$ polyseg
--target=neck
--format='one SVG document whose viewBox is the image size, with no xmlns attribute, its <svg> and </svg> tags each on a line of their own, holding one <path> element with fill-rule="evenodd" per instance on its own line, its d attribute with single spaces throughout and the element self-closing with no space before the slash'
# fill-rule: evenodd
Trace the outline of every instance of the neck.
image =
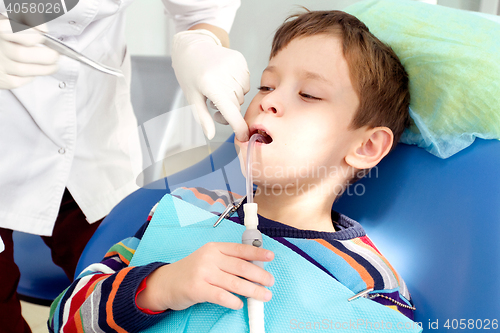
<svg viewBox="0 0 500 333">
<path fill-rule="evenodd" d="M 280 191 L 283 193 L 277 194 L 273 193 L 272 187 L 259 187 L 254 198 L 254 202 L 258 203 L 258 209 L 259 215 L 302 230 L 311 230 L 329 232 L 335 232 L 331 218 L 331 208 L 336 196 L 334 194 L 325 196 L 325 192 L 319 191 L 295 191 L 298 187 L 293 189 L 293 195 L 289 195 L 284 191 Z M 287 192 L 291 194 L 292 189 Z"/>
</svg>

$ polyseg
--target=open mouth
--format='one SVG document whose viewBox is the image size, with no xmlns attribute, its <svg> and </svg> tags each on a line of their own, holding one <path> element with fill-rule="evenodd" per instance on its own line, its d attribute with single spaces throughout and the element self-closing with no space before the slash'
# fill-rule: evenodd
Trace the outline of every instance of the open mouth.
<svg viewBox="0 0 500 333">
<path fill-rule="evenodd" d="M 264 141 L 263 143 L 266 144 L 268 144 L 272 142 L 273 140 L 271 136 L 265 131 L 260 129 L 253 129 L 250 133 L 250 137 L 255 134 L 259 134 L 263 136 L 262 137 Z"/>
</svg>

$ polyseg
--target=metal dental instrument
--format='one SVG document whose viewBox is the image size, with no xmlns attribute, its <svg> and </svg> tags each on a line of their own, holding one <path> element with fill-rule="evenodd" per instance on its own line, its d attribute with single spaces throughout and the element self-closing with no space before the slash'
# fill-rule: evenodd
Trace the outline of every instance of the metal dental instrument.
<svg viewBox="0 0 500 333">
<path fill-rule="evenodd" d="M 56 38 L 45 33 L 41 32 L 45 38 L 44 45 L 60 53 L 61 54 L 78 61 L 104 73 L 112 75 L 119 77 L 124 77 L 121 71 L 105 65 L 91 59 L 78 52 L 72 48 L 63 43 Z"/>
<path fill-rule="evenodd" d="M 48 47 L 72 59 L 76 60 L 101 72 L 119 77 L 124 77 L 121 71 L 102 64 L 87 57 L 70 47 L 60 41 L 56 38 L 42 31 L 35 27 L 30 27 L 26 27 L 37 31 L 45 37 L 43 44 Z M 3 13 L 0 13 L 0 15 L 19 24 L 26 26 L 26 24 L 21 23 L 17 20 L 13 20 Z"/>
<path fill-rule="evenodd" d="M 217 227 L 224 218 L 228 218 L 239 208 L 246 197 L 246 196 L 242 198 L 241 198 L 237 204 L 232 203 L 227 206 L 223 213 L 219 216 L 218 220 L 214 223 L 213 227 Z"/>
</svg>

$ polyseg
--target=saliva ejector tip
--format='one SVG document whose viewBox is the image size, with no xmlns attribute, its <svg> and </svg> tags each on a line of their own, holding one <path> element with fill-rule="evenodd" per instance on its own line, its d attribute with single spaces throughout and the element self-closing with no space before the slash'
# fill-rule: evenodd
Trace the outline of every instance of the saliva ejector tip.
<svg viewBox="0 0 500 333">
<path fill-rule="evenodd" d="M 272 137 L 265 131 L 263 130 L 257 130 L 251 135 L 250 139 L 253 137 L 257 138 L 255 140 L 265 144 L 268 144 L 272 142 L 273 141 Z"/>
<path fill-rule="evenodd" d="M 253 203 L 253 190 L 252 161 L 252 154 L 255 143 L 257 141 L 264 143 L 266 143 L 265 137 L 259 133 L 254 133 L 249 140 L 247 151 L 247 166 L 246 170 L 247 174 L 246 181 L 247 203 Z"/>
</svg>

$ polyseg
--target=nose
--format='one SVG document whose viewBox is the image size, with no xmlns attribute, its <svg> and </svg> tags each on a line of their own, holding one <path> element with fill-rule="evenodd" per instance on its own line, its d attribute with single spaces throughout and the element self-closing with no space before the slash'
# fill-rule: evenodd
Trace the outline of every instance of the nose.
<svg viewBox="0 0 500 333">
<path fill-rule="evenodd" d="M 278 95 L 276 91 L 272 91 L 265 95 L 261 101 L 260 106 L 260 111 L 272 113 L 277 116 L 282 116 L 284 111 L 283 105 L 279 102 L 279 100 Z"/>
</svg>

